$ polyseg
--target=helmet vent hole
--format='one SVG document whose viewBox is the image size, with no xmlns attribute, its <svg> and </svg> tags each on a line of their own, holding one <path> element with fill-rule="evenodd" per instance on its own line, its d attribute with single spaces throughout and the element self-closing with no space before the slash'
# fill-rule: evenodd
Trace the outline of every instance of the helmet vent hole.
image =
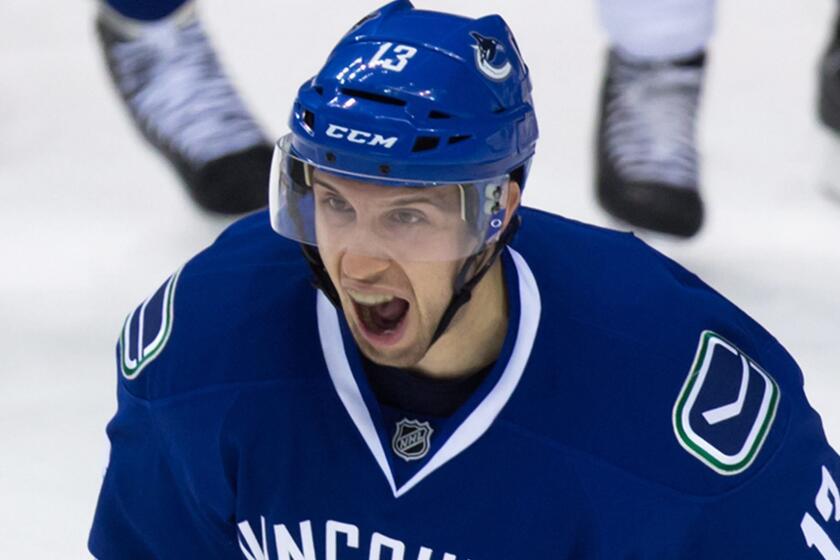
<svg viewBox="0 0 840 560">
<path fill-rule="evenodd" d="M 363 99 L 379 103 L 396 106 L 405 106 L 406 102 L 403 100 L 381 94 L 348 88 L 342 88 L 341 92 L 346 95 L 359 99 Z"/>
<path fill-rule="evenodd" d="M 335 154 L 332 152 L 328 152 L 327 151 L 326 156 L 327 161 L 332 162 L 330 163 L 335 162 L 336 158 Z"/>
<path fill-rule="evenodd" d="M 448 144 L 451 145 L 459 143 L 467 140 L 471 138 L 473 136 L 471 135 L 455 135 L 457 136 L 453 136 L 448 139 Z"/>
<path fill-rule="evenodd" d="M 428 118 L 433 119 L 450 119 L 451 115 L 447 113 L 435 110 L 433 110 L 429 112 Z"/>
<path fill-rule="evenodd" d="M 417 138 L 412 149 L 413 152 L 419 152 L 431 150 L 435 148 L 439 145 L 440 138 L 436 136 L 422 136 Z"/>
<path fill-rule="evenodd" d="M 493 111 L 494 114 L 500 114 L 505 112 L 506 110 L 506 108 L 502 106 L 496 107 Z"/>
<path fill-rule="evenodd" d="M 319 85 L 318 86 L 314 86 L 313 88 L 318 94 L 322 96 L 324 91 L 323 87 Z"/>
<path fill-rule="evenodd" d="M 304 110 L 302 119 L 305 126 L 311 134 L 314 130 L 315 124 L 315 114 L 308 110 Z"/>
</svg>

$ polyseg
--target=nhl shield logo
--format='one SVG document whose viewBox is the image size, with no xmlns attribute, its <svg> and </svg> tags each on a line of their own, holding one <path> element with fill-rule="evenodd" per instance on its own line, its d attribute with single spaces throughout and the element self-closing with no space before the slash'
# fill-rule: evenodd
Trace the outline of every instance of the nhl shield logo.
<svg viewBox="0 0 840 560">
<path fill-rule="evenodd" d="M 412 461 L 421 459 L 426 456 L 430 448 L 430 441 L 433 429 L 428 422 L 420 422 L 416 420 L 402 419 L 397 424 L 395 433 L 392 440 L 392 448 L 394 453 L 406 461 Z"/>
</svg>

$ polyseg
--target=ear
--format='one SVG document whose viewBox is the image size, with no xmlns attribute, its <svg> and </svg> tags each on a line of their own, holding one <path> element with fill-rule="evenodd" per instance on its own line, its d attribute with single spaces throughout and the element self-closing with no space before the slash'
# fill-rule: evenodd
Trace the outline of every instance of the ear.
<svg viewBox="0 0 840 560">
<path fill-rule="evenodd" d="M 518 209 L 521 199 L 521 189 L 519 183 L 514 180 L 509 180 L 507 198 L 505 205 L 505 209 L 506 209 L 504 222 L 501 231 L 504 231 L 507 227 L 510 221 Z"/>
</svg>

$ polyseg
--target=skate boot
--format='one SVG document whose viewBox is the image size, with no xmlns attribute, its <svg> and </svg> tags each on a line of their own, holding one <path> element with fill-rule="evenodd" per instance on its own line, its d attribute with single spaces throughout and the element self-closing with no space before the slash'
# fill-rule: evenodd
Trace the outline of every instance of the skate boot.
<svg viewBox="0 0 840 560">
<path fill-rule="evenodd" d="M 628 60 L 614 50 L 609 53 L 607 70 L 601 93 L 596 155 L 596 178 L 598 199 L 602 207 L 613 216 L 636 227 L 687 238 L 693 236 L 701 228 L 704 212 L 699 192 L 698 163 L 695 128 L 704 69 L 705 54 L 682 62 L 640 62 Z"/>
<path fill-rule="evenodd" d="M 148 141 L 171 162 L 194 200 L 206 210 L 227 214 L 243 213 L 266 205 L 272 148 L 225 75 L 214 51 L 196 16 L 194 2 L 190 1 L 162 21 L 144 22 L 125 18 L 103 3 L 98 10 L 97 30 L 112 81 L 129 110 L 134 123 Z"/>
<path fill-rule="evenodd" d="M 835 22 L 830 43 L 821 60 L 819 70 L 819 88 L 818 111 L 821 122 L 840 135 L 840 17 Z"/>
</svg>

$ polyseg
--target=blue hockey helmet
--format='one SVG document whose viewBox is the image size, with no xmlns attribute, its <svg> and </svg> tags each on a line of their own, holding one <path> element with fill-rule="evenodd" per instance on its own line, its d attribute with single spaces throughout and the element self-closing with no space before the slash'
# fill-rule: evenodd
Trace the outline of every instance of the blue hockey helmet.
<svg viewBox="0 0 840 560">
<path fill-rule="evenodd" d="M 475 20 L 454 15 L 414 9 L 409 0 L 397 0 L 372 13 L 355 25 L 333 50 L 321 71 L 299 89 L 290 120 L 293 153 L 308 162 L 363 176 L 422 181 L 455 182 L 500 176 L 524 165 L 533 155 L 538 134 L 528 71 L 509 28 L 501 17 L 494 15 Z"/>
<path fill-rule="evenodd" d="M 275 153 L 271 185 L 272 225 L 280 233 L 309 245 L 318 245 L 315 232 L 314 201 L 306 197 L 312 190 L 313 169 L 361 183 L 399 188 L 434 187 L 453 189 L 452 200 L 461 201 L 460 213 L 477 231 L 477 242 L 466 244 L 457 252 L 437 256 L 415 251 L 416 258 L 458 258 L 477 253 L 500 236 L 500 226 L 505 220 L 504 199 L 510 177 L 523 187 L 538 135 L 528 71 L 509 28 L 501 17 L 493 15 L 477 19 L 415 9 L 409 0 L 396 0 L 363 18 L 340 41 L 319 73 L 300 87 L 290 119 L 291 133 L 279 140 Z M 406 238 L 403 247 L 417 247 L 416 238 Z"/>
</svg>

